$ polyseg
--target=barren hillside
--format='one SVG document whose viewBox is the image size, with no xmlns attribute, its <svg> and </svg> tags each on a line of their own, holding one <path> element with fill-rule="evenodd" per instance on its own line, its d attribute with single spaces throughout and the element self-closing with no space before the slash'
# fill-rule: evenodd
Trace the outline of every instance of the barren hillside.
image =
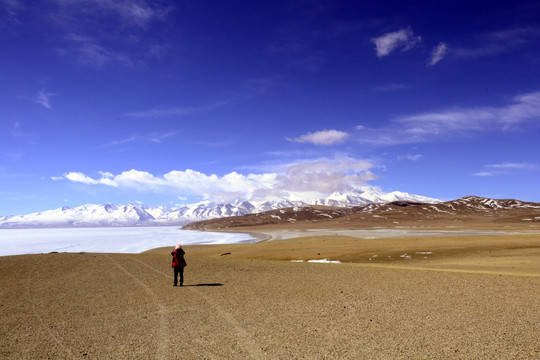
<svg viewBox="0 0 540 360">
<path fill-rule="evenodd" d="M 540 203 L 525 202 L 511 199 L 499 200 L 469 196 L 455 200 L 435 204 L 398 201 L 384 204 L 370 204 L 362 207 L 340 208 L 319 206 L 293 207 L 242 216 L 221 218 L 197 222 L 186 225 L 184 229 L 203 230 L 221 230 L 235 228 L 267 227 L 290 228 L 337 228 L 360 229 L 387 228 L 427 228 L 442 229 L 465 228 L 498 228 L 502 229 L 517 228 L 524 230 L 540 228 Z"/>
</svg>

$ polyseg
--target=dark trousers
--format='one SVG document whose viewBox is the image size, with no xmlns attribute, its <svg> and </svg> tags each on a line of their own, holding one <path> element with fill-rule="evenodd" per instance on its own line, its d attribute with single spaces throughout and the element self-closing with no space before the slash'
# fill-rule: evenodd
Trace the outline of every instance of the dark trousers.
<svg viewBox="0 0 540 360">
<path fill-rule="evenodd" d="M 184 267 L 174 267 L 174 285 L 176 286 L 178 283 L 178 274 L 180 274 L 180 286 L 183 286 L 184 277 L 183 276 L 184 271 Z"/>
</svg>

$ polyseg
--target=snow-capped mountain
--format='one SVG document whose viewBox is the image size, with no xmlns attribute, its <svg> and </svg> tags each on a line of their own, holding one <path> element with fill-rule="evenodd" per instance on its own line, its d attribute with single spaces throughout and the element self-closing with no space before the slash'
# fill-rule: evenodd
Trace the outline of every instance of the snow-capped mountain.
<svg viewBox="0 0 540 360">
<path fill-rule="evenodd" d="M 431 203 L 439 202 L 439 200 L 419 195 L 412 195 L 408 193 L 396 191 L 389 193 L 385 193 L 375 188 L 369 188 L 369 191 L 357 192 L 336 192 L 330 195 L 328 198 L 314 201 L 311 205 L 320 205 L 338 207 L 361 206 L 373 203 L 384 203 L 396 201 L 409 201 Z"/>
<path fill-rule="evenodd" d="M 270 200 L 254 202 L 240 201 L 219 204 L 207 201 L 183 206 L 178 208 L 139 206 L 131 204 L 122 206 L 107 203 L 103 205 L 86 205 L 74 208 L 66 207 L 26 215 L 6 216 L 0 216 L 0 228 L 79 227 L 104 226 L 139 226 L 162 225 L 184 225 L 190 222 L 225 217 L 244 215 L 291 207 L 300 207 L 310 205 L 322 205 L 336 207 L 343 207 L 362 206 L 374 203 L 385 203 L 393 201 L 407 201 L 437 203 L 439 200 L 422 196 L 399 192 L 385 193 L 374 187 L 366 187 L 357 190 L 345 192 L 336 192 L 323 199 L 294 199 Z"/>
</svg>

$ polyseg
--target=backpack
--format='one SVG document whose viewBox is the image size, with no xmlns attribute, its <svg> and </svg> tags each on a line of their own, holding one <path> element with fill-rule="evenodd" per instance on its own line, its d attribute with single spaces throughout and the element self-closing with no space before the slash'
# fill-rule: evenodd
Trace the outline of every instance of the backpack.
<svg viewBox="0 0 540 360">
<path fill-rule="evenodd" d="M 179 259 L 178 260 L 177 253 L 178 253 L 176 250 L 171 253 L 173 257 L 172 262 L 172 267 L 184 267 L 187 265 L 183 256 Z"/>
</svg>

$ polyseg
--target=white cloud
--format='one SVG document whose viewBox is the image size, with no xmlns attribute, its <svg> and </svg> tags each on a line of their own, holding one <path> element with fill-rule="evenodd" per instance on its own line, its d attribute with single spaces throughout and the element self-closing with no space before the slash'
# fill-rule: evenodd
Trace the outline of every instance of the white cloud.
<svg viewBox="0 0 540 360">
<path fill-rule="evenodd" d="M 19 11 L 23 6 L 19 0 L 2 0 L 1 2 L 0 0 L 0 4 L 3 5 L 9 17 L 13 19 L 14 18 L 18 15 Z"/>
<path fill-rule="evenodd" d="M 109 147 L 128 144 L 135 142 L 139 139 L 139 137 L 134 135 L 127 138 L 122 139 L 118 140 L 114 140 L 110 142 L 103 145 L 105 147 Z"/>
<path fill-rule="evenodd" d="M 150 26 L 164 22 L 172 7 L 162 2 L 155 2 L 139 0 L 50 0 L 44 10 L 43 18 L 47 19 L 52 26 L 66 34 L 64 43 L 60 43 L 56 50 L 58 55 L 71 57 L 77 60 L 80 64 L 98 68 L 111 64 L 117 64 L 130 67 L 141 65 L 148 59 L 162 56 L 166 46 L 161 43 L 156 43 L 154 38 L 144 36 Z"/>
<path fill-rule="evenodd" d="M 114 1 L 103 2 L 108 4 L 111 10 L 116 11 L 122 19 L 123 17 L 125 23 L 131 24 L 135 26 L 144 27 L 151 21 L 156 18 L 160 18 L 163 16 L 163 12 L 156 9 L 152 8 L 144 2 L 140 2 L 126 1 L 124 2 Z"/>
<path fill-rule="evenodd" d="M 50 101 L 51 97 L 55 95 L 56 94 L 51 93 L 47 93 L 43 91 L 39 91 L 38 95 L 35 97 L 34 101 L 39 104 L 50 110 L 52 109 L 51 103 Z"/>
<path fill-rule="evenodd" d="M 409 154 L 405 155 L 400 155 L 398 156 L 398 160 L 405 160 L 416 161 L 420 160 L 423 156 L 424 155 L 418 154 Z"/>
<path fill-rule="evenodd" d="M 536 121 L 540 116 L 540 91 L 517 96 L 514 98 L 512 103 L 497 107 L 480 107 L 445 109 L 440 111 L 421 113 L 407 116 L 403 116 L 393 119 L 390 126 L 382 128 L 358 128 L 358 142 L 378 145 L 392 145 L 432 141 L 440 137 L 457 136 L 468 136 L 475 133 L 490 131 L 502 131 L 517 127 L 522 124 Z"/>
<path fill-rule="evenodd" d="M 275 172 L 242 174 L 233 172 L 220 176 L 214 174 L 210 175 L 188 169 L 184 171 L 174 170 L 162 175 L 157 176 L 147 172 L 133 169 L 116 175 L 106 172 L 100 172 L 100 178 L 93 178 L 79 172 L 69 172 L 60 177 L 54 177 L 54 181 L 63 179 L 87 185 L 103 185 L 121 189 L 152 192 L 172 192 L 179 198 L 183 199 L 190 195 L 213 201 L 230 201 L 239 199 L 258 200 L 273 198 L 281 198 L 288 195 L 309 193 L 327 195 L 336 191 L 341 191 L 364 185 L 369 181 L 378 178 L 370 170 L 373 166 L 369 161 L 361 160 L 345 157 L 333 159 L 321 159 L 313 161 L 305 161 L 289 165 L 281 172 Z"/>
<path fill-rule="evenodd" d="M 125 145 L 138 142 L 156 143 L 160 143 L 167 138 L 173 137 L 179 132 L 173 131 L 172 132 L 160 133 L 153 133 L 145 135 L 133 135 L 127 138 L 112 141 L 103 145 L 103 147 L 112 147 L 121 145 Z"/>
<path fill-rule="evenodd" d="M 369 181 L 378 177 L 369 170 L 373 165 L 368 161 L 349 158 L 342 158 L 331 160 L 322 159 L 324 160 L 304 162 L 292 165 L 287 169 L 285 173 L 279 175 L 276 179 L 280 182 L 279 188 L 287 192 L 299 192 L 306 191 L 317 192 L 323 194 L 329 194 L 334 192 L 347 190 L 356 186 L 364 185 Z"/>
<path fill-rule="evenodd" d="M 71 172 L 64 174 L 64 178 L 73 182 L 82 183 L 88 185 L 96 185 L 100 184 L 109 186 L 118 187 L 118 184 L 113 180 L 106 176 L 103 176 L 101 179 L 95 180 L 89 177 L 82 173 L 78 172 Z"/>
<path fill-rule="evenodd" d="M 29 143 L 34 143 L 33 139 L 35 134 L 25 131 L 22 123 L 18 121 L 17 121 L 13 123 L 13 125 L 12 130 L 9 132 L 12 137 L 21 140 L 23 140 Z"/>
<path fill-rule="evenodd" d="M 349 135 L 348 133 L 342 131 L 334 130 L 324 130 L 311 133 L 311 132 L 292 139 L 287 139 L 287 140 L 296 142 L 301 143 L 312 143 L 316 145 L 331 145 L 337 143 L 343 142 Z"/>
<path fill-rule="evenodd" d="M 98 68 L 102 67 L 108 64 L 115 63 L 126 66 L 133 67 L 134 63 L 130 57 L 125 53 L 110 49 L 101 44 L 98 39 L 73 33 L 72 34 L 68 34 L 67 39 L 70 43 L 69 49 L 63 48 L 56 50 L 59 56 L 69 55 L 77 59 L 78 62 L 84 65 L 87 65 Z"/>
<path fill-rule="evenodd" d="M 520 170 L 534 170 L 539 169 L 537 165 L 526 163 L 501 163 L 497 164 L 490 164 L 483 166 L 488 169 L 472 174 L 475 176 L 485 177 L 501 175 L 509 174 L 513 171 Z"/>
<path fill-rule="evenodd" d="M 448 48 L 446 44 L 447 43 L 441 42 L 433 49 L 431 56 L 431 57 L 428 62 L 428 66 L 432 66 L 440 62 L 448 52 Z"/>
<path fill-rule="evenodd" d="M 102 177 L 109 178 L 113 178 L 114 176 L 113 174 L 109 172 L 104 172 L 100 171 L 98 172 Z"/>
<path fill-rule="evenodd" d="M 375 45 L 376 52 L 378 57 L 381 58 L 388 55 L 395 50 L 400 49 L 403 51 L 408 51 L 419 43 L 420 43 L 422 39 L 421 36 L 416 36 L 410 28 L 406 28 L 393 32 L 387 33 L 379 37 L 373 38 L 371 40 Z"/>
<path fill-rule="evenodd" d="M 473 108 L 471 109 L 464 109 L 446 110 L 439 112 L 427 113 L 401 117 L 395 120 L 396 124 L 400 124 L 404 127 L 407 134 L 420 136 L 427 135 L 435 135 L 442 134 L 454 131 L 467 130 L 478 130 L 484 128 L 489 123 L 497 121 L 497 110 L 490 108 Z"/>
<path fill-rule="evenodd" d="M 88 21 L 97 18 L 113 18 L 120 22 L 124 27 L 146 28 L 149 23 L 156 20 L 163 20 L 166 15 L 170 12 L 171 8 L 154 2 L 142 0 L 101 0 L 97 1 L 93 0 L 53 0 L 52 2 L 57 4 L 61 11 L 55 16 L 61 16 L 64 21 L 68 19 L 72 21 L 77 18 L 83 13 Z"/>
<path fill-rule="evenodd" d="M 498 164 L 494 164 L 486 165 L 486 167 L 498 169 L 536 169 L 537 167 L 538 166 L 532 164 L 526 163 L 502 163 Z"/>
<path fill-rule="evenodd" d="M 203 112 L 209 111 L 222 106 L 229 104 L 229 101 L 220 101 L 212 104 L 207 105 L 198 107 L 178 107 L 160 108 L 156 108 L 148 110 L 138 111 L 125 113 L 121 115 L 125 117 L 146 118 L 156 118 L 178 116 L 185 116 L 198 113 Z"/>
<path fill-rule="evenodd" d="M 484 177 L 488 177 L 497 175 L 497 173 L 495 172 L 482 171 L 480 172 L 474 173 L 473 176 Z"/>
<path fill-rule="evenodd" d="M 189 169 L 182 171 L 174 170 L 160 176 L 154 175 L 148 172 L 133 169 L 116 175 L 110 173 L 100 172 L 101 178 L 94 179 L 82 173 L 71 172 L 63 175 L 65 179 L 88 185 L 103 185 L 130 190 L 153 192 L 171 191 L 182 197 L 188 194 L 199 196 L 205 199 L 211 199 L 221 201 L 233 199 L 240 197 L 249 197 L 255 190 L 273 186 L 276 174 L 253 174 L 243 175 L 233 172 L 220 177 L 214 174 L 209 175 Z"/>
</svg>

